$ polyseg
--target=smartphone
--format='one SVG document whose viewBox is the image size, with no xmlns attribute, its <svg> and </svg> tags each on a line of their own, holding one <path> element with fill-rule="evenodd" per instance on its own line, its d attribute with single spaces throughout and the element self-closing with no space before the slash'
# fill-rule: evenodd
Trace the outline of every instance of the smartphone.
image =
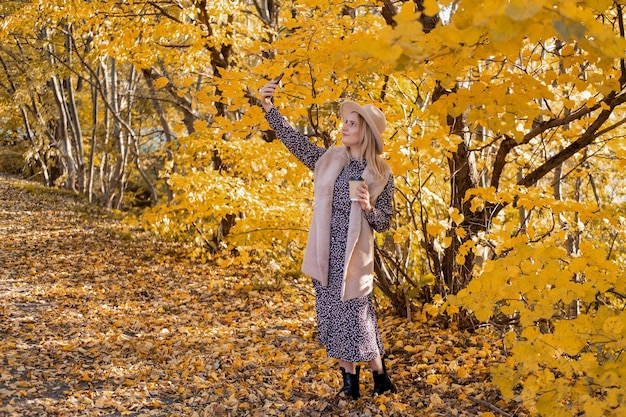
<svg viewBox="0 0 626 417">
<path fill-rule="evenodd" d="M 284 72 L 281 72 L 278 76 L 273 79 L 274 82 L 278 84 L 280 82 L 284 75 Z"/>
</svg>

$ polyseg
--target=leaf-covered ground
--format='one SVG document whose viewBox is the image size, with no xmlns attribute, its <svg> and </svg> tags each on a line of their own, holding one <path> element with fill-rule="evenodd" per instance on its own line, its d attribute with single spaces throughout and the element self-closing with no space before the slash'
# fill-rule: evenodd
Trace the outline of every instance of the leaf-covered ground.
<svg viewBox="0 0 626 417">
<path fill-rule="evenodd" d="M 369 371 L 361 372 L 362 399 L 354 401 L 334 397 L 341 383 L 336 366 L 316 341 L 316 328 L 311 288 L 307 280 L 284 279 L 282 288 L 253 269 L 226 269 L 190 262 L 173 246 L 153 241 L 147 234 L 127 229 L 120 221 L 67 194 L 47 191 L 35 184 L 0 176 L 0 415 L 15 416 L 365 416 L 526 416 L 515 403 L 506 403 L 489 381 L 488 366 L 503 359 L 500 342 L 494 334 L 442 330 L 416 312 L 411 322 L 381 310 L 380 319 L 389 353 L 388 364 L 399 393 L 371 398 L 372 381 Z"/>
</svg>

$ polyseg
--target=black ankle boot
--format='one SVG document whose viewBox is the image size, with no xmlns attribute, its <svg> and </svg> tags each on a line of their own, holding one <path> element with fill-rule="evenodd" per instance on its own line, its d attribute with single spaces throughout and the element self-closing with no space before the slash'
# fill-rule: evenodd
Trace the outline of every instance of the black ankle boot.
<svg viewBox="0 0 626 417">
<path fill-rule="evenodd" d="M 356 366 L 355 370 L 355 374 L 351 374 L 345 371 L 344 367 L 340 367 L 342 373 L 343 381 L 343 386 L 338 395 L 342 393 L 350 396 L 354 399 L 358 399 L 360 397 L 359 378 L 360 370 L 360 366 Z"/>
<path fill-rule="evenodd" d="M 374 384 L 373 396 L 385 393 L 385 392 L 390 391 L 395 394 L 396 388 L 387 373 L 385 365 L 384 360 L 382 360 L 383 373 L 379 373 L 378 371 L 372 371 L 373 374 Z"/>
</svg>

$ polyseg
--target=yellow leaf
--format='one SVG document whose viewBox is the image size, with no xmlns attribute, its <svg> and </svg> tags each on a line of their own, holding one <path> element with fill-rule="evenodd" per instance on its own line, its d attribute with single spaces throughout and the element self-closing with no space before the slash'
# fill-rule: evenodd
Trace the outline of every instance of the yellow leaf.
<svg viewBox="0 0 626 417">
<path fill-rule="evenodd" d="M 516 43 L 511 41 L 523 31 L 523 25 L 510 19 L 509 17 L 500 14 L 499 16 L 495 16 L 488 22 L 490 35 L 493 42 L 499 45 L 510 45 L 512 50 L 519 49 Z"/>
<path fill-rule="evenodd" d="M 464 218 L 464 216 L 462 213 L 461 214 L 457 208 L 450 208 L 449 211 L 450 216 L 453 222 L 455 222 L 457 225 L 463 222 Z"/>
<path fill-rule="evenodd" d="M 446 230 L 445 226 L 439 223 L 435 223 L 431 222 L 426 225 L 426 229 L 428 233 L 432 236 L 436 236 Z"/>
<path fill-rule="evenodd" d="M 476 196 L 471 201 L 470 210 L 473 212 L 479 211 L 483 209 L 484 208 L 484 204 L 485 202 L 483 198 Z"/>
<path fill-rule="evenodd" d="M 546 0 L 534 0 L 530 2 L 526 0 L 511 0 L 507 2 L 505 9 L 506 16 L 513 20 L 518 21 L 522 21 L 530 18 L 539 12 L 542 8 Z"/>
<path fill-rule="evenodd" d="M 434 385 L 435 384 L 436 384 L 439 379 L 439 375 L 437 374 L 429 374 L 426 379 L 428 384 Z"/>
<path fill-rule="evenodd" d="M 435 316 L 439 314 L 439 307 L 436 306 L 432 304 L 428 304 L 424 307 L 426 312 L 431 316 Z"/>
<path fill-rule="evenodd" d="M 625 316 L 621 315 L 616 317 L 611 317 L 605 320 L 603 327 L 604 332 L 608 333 L 609 337 L 620 337 L 624 330 L 624 317 Z"/>
<path fill-rule="evenodd" d="M 448 315 L 452 315 L 456 314 L 460 311 L 458 307 L 454 305 L 447 305 L 445 310 Z"/>
<path fill-rule="evenodd" d="M 155 88 L 159 88 L 163 87 L 169 83 L 169 80 L 165 77 L 161 77 L 154 81 L 154 86 Z"/>
<path fill-rule="evenodd" d="M 423 4 L 424 4 L 424 14 L 428 16 L 434 16 L 438 14 L 440 9 L 439 8 L 438 2 L 435 0 L 425 0 Z"/>
</svg>

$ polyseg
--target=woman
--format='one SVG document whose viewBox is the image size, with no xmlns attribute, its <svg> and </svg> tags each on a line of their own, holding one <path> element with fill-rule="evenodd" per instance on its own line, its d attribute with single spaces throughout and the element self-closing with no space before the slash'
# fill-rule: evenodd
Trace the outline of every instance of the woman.
<svg viewBox="0 0 626 417">
<path fill-rule="evenodd" d="M 337 359 L 343 378 L 343 386 L 340 393 L 359 399 L 359 380 L 360 368 L 356 362 L 368 362 L 373 374 L 374 384 L 373 395 L 397 391 L 387 372 L 383 360 L 384 350 L 372 301 L 374 258 L 374 231 L 384 231 L 389 227 L 392 211 L 394 180 L 389 167 L 380 156 L 383 149 L 382 134 L 386 127 L 386 120 L 381 111 L 372 104 L 362 105 L 346 100 L 341 106 L 343 146 L 335 146 L 328 149 L 315 145 L 291 126 L 273 105 L 272 99 L 278 84 L 277 78 L 260 88 L 261 98 L 267 121 L 291 153 L 314 172 L 314 211 L 301 271 L 312 277 L 316 295 L 316 309 L 320 343 L 325 345 L 328 356 Z M 362 177 L 363 181 L 356 191 L 357 201 L 351 201 L 349 194 L 349 178 Z"/>
</svg>

